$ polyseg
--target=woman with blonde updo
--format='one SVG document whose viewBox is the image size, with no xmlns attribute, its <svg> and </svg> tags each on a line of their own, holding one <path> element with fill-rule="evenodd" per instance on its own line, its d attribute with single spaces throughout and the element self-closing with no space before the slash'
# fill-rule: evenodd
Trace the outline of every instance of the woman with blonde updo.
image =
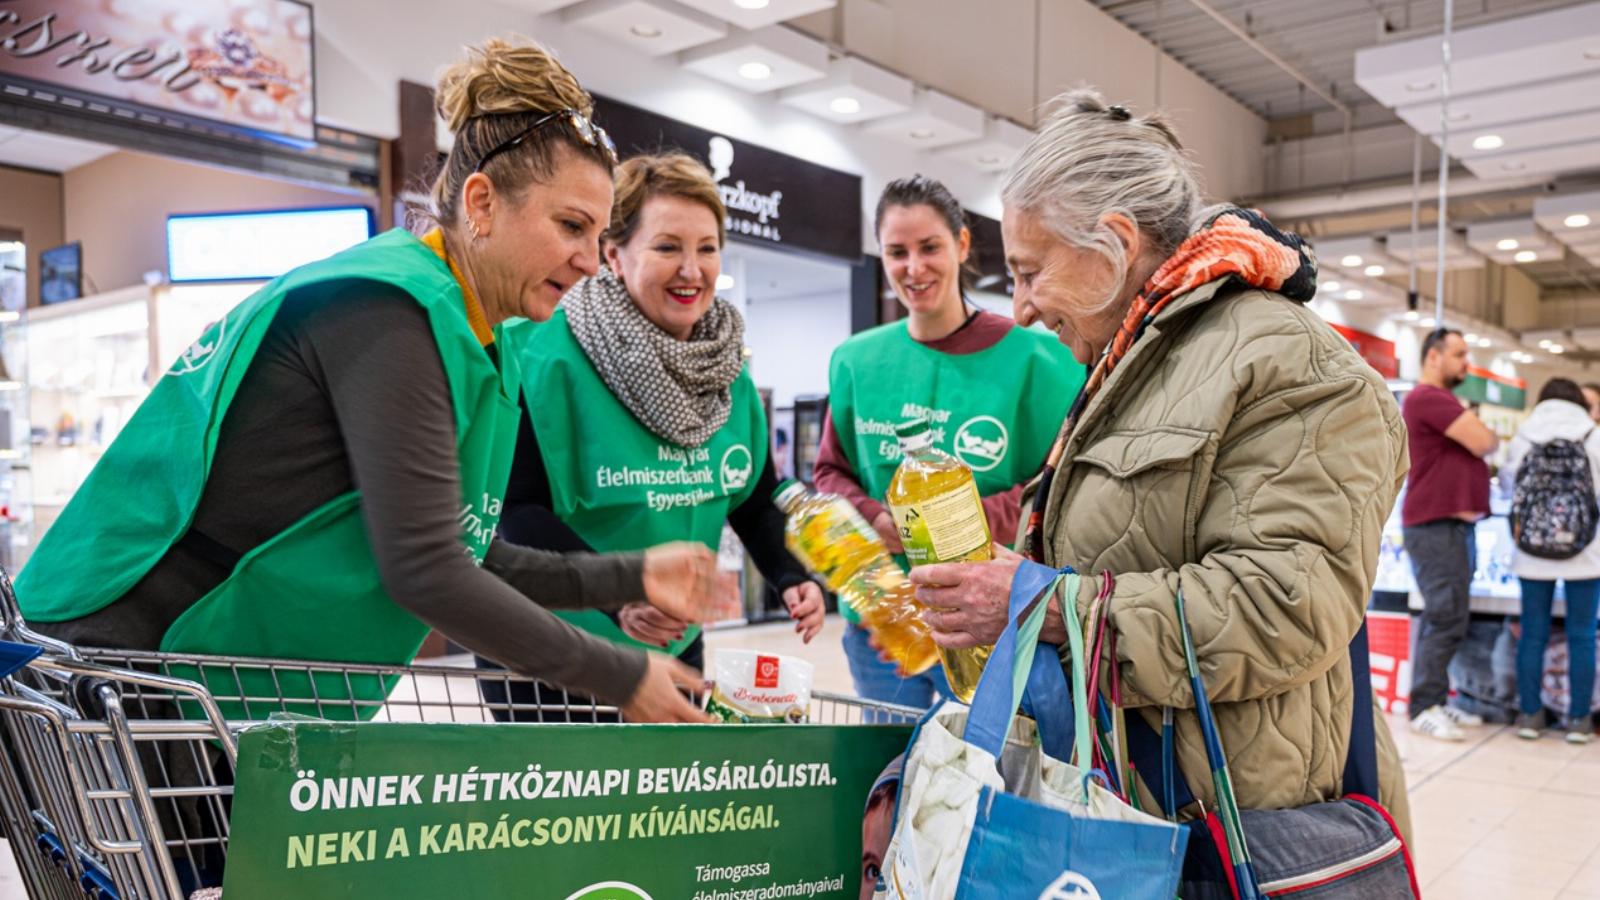
<svg viewBox="0 0 1600 900">
<path fill-rule="evenodd" d="M 519 324 L 511 340 L 523 367 L 524 399 L 528 406 L 507 493 L 503 531 L 509 541 L 552 550 L 632 550 L 659 541 L 686 539 L 716 549 L 725 522 L 732 526 L 769 582 L 777 586 L 805 642 L 821 629 L 824 611 L 821 591 L 784 547 L 784 517 L 771 500 L 776 485 L 763 406 L 745 365 L 742 317 L 727 301 L 715 296 L 727 215 L 718 188 L 705 166 L 683 153 L 632 157 L 617 168 L 615 197 L 603 243 L 606 265 L 574 287 L 548 322 Z M 704 650 L 697 626 L 648 603 L 633 603 L 614 612 L 591 609 L 560 614 L 575 626 L 625 646 L 662 649 L 697 667 Z M 524 689 L 514 705 L 537 705 L 542 720 L 597 719 L 606 717 L 575 701 Z M 490 701 L 503 699 L 493 681 L 484 683 Z"/>
<path fill-rule="evenodd" d="M 699 675 L 669 657 L 600 640 L 561 621 L 544 606 L 616 609 L 642 602 L 681 622 L 700 619 L 715 580 L 714 556 L 703 547 L 680 543 L 629 554 L 567 556 L 512 546 L 495 537 L 520 416 L 518 358 L 500 350 L 505 322 L 548 319 L 566 290 L 599 268 L 598 240 L 610 219 L 615 152 L 607 135 L 589 121 L 593 101 L 569 71 L 538 45 L 491 40 L 449 69 L 438 84 L 438 107 L 456 140 L 433 191 L 435 227 L 419 238 L 399 229 L 277 279 L 240 304 L 163 377 L 22 570 L 16 589 L 26 619 L 72 643 L 189 653 L 393 664 L 409 664 L 430 628 L 520 673 L 596 696 L 635 721 L 703 721 L 678 689 L 700 685 Z M 282 708 L 333 718 L 368 717 L 381 707 L 389 686 L 376 677 L 286 678 L 263 672 L 259 681 L 226 679 L 230 694 L 284 698 Z"/>
</svg>

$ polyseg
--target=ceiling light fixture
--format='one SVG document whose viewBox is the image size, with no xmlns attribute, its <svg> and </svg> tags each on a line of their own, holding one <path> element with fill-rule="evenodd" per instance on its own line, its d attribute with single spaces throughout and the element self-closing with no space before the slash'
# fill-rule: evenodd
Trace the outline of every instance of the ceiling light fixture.
<svg viewBox="0 0 1600 900">
<path fill-rule="evenodd" d="M 1358 289 L 1350 289 L 1343 294 L 1345 299 L 1354 301 L 1363 299 L 1364 295 L 1362 291 Z"/>
<path fill-rule="evenodd" d="M 1600 48 L 1594 48 L 1596 49 L 1585 50 L 1583 53 L 1583 58 L 1591 60 L 1600 61 Z"/>
<path fill-rule="evenodd" d="M 1448 121 L 1459 123 L 1470 120 L 1471 114 L 1467 112 L 1452 112 L 1447 117 Z"/>
<path fill-rule="evenodd" d="M 977 162 L 982 165 L 987 166 L 991 166 L 998 165 L 1002 160 L 998 155 L 992 154 L 985 154 L 977 157 Z"/>
<path fill-rule="evenodd" d="M 935 132 L 930 129 L 915 129 L 908 132 L 908 137 L 914 140 L 929 140 L 935 137 Z"/>
<path fill-rule="evenodd" d="M 1403 318 L 1408 321 L 1415 321 L 1419 318 L 1419 314 L 1413 310 L 1406 312 L 1403 316 Z"/>
<path fill-rule="evenodd" d="M 1470 344 L 1476 344 L 1479 339 L 1479 335 L 1472 333 L 1468 333 L 1463 336 L 1465 341 Z"/>
<path fill-rule="evenodd" d="M 765 80 L 771 76 L 772 70 L 768 64 L 761 62 L 746 62 L 739 66 L 738 71 L 741 77 L 751 80 Z"/>
<path fill-rule="evenodd" d="M 1487 349 L 1491 347 L 1493 342 L 1487 337 L 1481 338 L 1477 341 L 1477 345 L 1481 348 Z"/>
<path fill-rule="evenodd" d="M 1322 289 L 1331 292 L 1336 292 L 1341 290 L 1342 286 L 1340 282 L 1336 281 L 1329 281 L 1322 284 Z"/>
<path fill-rule="evenodd" d="M 1539 342 L 1539 347 L 1542 349 L 1547 349 L 1552 346 L 1554 346 L 1554 342 L 1548 339 L 1544 339 Z"/>
<path fill-rule="evenodd" d="M 648 39 L 658 38 L 662 35 L 662 31 L 659 27 L 648 24 L 639 24 L 631 27 L 630 32 L 634 35 L 641 38 Z"/>
<path fill-rule="evenodd" d="M 729 274 L 723 273 L 718 275 L 715 284 L 716 290 L 721 291 L 731 291 L 735 286 L 735 279 Z"/>
<path fill-rule="evenodd" d="M 830 100 L 829 107 L 832 111 L 840 115 L 853 115 L 861 111 L 861 104 L 859 100 L 853 97 L 841 96 Z"/>
<path fill-rule="evenodd" d="M 1429 317 L 1421 320 L 1419 323 L 1422 327 L 1429 328 L 1433 328 L 1436 324 L 1436 319 Z"/>
<path fill-rule="evenodd" d="M 1355 268 L 1363 265 L 1363 259 L 1360 255 L 1353 254 L 1342 257 L 1340 265 L 1348 268 Z"/>
<path fill-rule="evenodd" d="M 1537 252 L 1532 250 L 1523 250 L 1515 253 L 1514 260 L 1519 263 L 1527 263 L 1536 261 L 1538 257 Z"/>
<path fill-rule="evenodd" d="M 1559 355 L 1565 352 L 1565 348 L 1558 344 L 1553 344 L 1548 349 L 1549 352 L 1553 354 Z"/>
<path fill-rule="evenodd" d="M 1384 275 L 1386 270 L 1382 265 L 1375 264 L 1367 266 L 1364 270 L 1364 274 L 1370 277 L 1380 277 Z"/>
<path fill-rule="evenodd" d="M 1591 223 L 1591 218 L 1586 214 L 1578 213 L 1567 216 L 1562 223 L 1569 228 L 1583 228 L 1588 227 Z"/>
<path fill-rule="evenodd" d="M 1406 84 L 1406 90 L 1416 93 L 1420 93 L 1434 90 L 1437 86 L 1437 82 L 1433 81 L 1419 81 Z"/>
<path fill-rule="evenodd" d="M 1495 247 L 1499 250 L 1508 252 L 1517 250 L 1520 245 L 1518 240 L 1513 238 L 1506 238 L 1498 241 Z"/>
<path fill-rule="evenodd" d="M 1472 142 L 1473 149 L 1483 151 L 1490 151 L 1498 149 L 1504 146 L 1505 141 L 1501 136 L 1494 134 L 1479 135 Z"/>
<path fill-rule="evenodd" d="M 767 8 L 770 4 L 770 0 L 734 0 L 735 5 L 743 9 L 750 10 L 758 10 Z"/>
</svg>

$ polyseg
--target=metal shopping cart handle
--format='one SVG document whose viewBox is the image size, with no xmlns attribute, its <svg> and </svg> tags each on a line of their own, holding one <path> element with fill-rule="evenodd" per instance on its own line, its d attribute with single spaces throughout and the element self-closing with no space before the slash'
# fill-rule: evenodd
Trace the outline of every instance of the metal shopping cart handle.
<svg viewBox="0 0 1600 900">
<path fill-rule="evenodd" d="M 21 612 L 10 574 L 4 567 L 0 565 L 0 634 L 43 647 L 52 653 L 71 658 L 80 658 L 78 650 L 70 644 L 35 632 L 28 627 Z"/>
</svg>

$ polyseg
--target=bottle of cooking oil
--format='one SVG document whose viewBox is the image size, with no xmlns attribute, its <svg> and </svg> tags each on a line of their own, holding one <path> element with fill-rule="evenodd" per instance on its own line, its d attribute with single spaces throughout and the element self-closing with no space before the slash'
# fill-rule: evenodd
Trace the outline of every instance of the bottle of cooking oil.
<svg viewBox="0 0 1600 900">
<path fill-rule="evenodd" d="M 896 431 L 904 457 L 888 488 L 886 499 L 903 544 L 905 554 L 912 567 L 936 563 L 986 561 L 993 558 L 990 532 L 972 471 L 960 460 L 934 447 L 929 422 L 923 417 L 904 422 Z M 956 650 L 940 648 L 939 652 L 952 690 L 964 702 L 970 702 L 993 646 Z"/>
<path fill-rule="evenodd" d="M 879 647 L 894 661 L 903 675 L 921 674 L 938 661 L 938 652 L 914 595 L 914 589 L 889 554 L 880 537 L 847 500 L 835 495 L 810 493 L 803 484 L 792 480 L 782 483 L 774 495 L 775 503 L 787 514 L 786 545 L 792 554 L 862 617 L 862 624 L 872 633 Z"/>
</svg>

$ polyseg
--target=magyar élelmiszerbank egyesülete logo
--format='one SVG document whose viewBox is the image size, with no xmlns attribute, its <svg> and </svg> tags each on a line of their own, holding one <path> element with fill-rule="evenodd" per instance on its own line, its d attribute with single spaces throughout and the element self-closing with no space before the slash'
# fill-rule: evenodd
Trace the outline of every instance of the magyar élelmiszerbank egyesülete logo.
<svg viewBox="0 0 1600 900">
<path fill-rule="evenodd" d="M 187 348 L 174 363 L 170 371 L 176 375 L 186 375 L 203 367 L 214 358 L 224 339 L 226 327 L 226 319 L 222 319 L 207 329 L 202 336 Z"/>
<path fill-rule="evenodd" d="M 1070 870 L 1063 873 L 1040 894 L 1038 900 L 1100 900 L 1100 895 L 1091 881 L 1079 873 Z"/>
<path fill-rule="evenodd" d="M 652 900 L 651 896 L 641 888 L 625 882 L 609 881 L 591 885 L 581 889 L 569 896 L 566 900 Z"/>
<path fill-rule="evenodd" d="M 965 463 L 975 471 L 988 471 L 998 466 L 1006 456 L 1009 440 L 1008 432 L 1004 425 L 994 417 L 985 415 L 975 417 L 964 423 L 955 435 L 953 451 Z"/>
<path fill-rule="evenodd" d="M 730 493 L 744 489 L 753 473 L 753 460 L 750 449 L 742 444 L 736 444 L 725 452 L 720 462 L 720 473 L 722 489 L 726 492 Z"/>
<path fill-rule="evenodd" d="M 721 136 L 713 136 L 708 143 L 708 159 L 723 202 L 729 213 L 727 224 L 730 231 L 781 241 L 781 234 L 771 220 L 780 219 L 783 196 L 782 190 L 762 193 L 749 189 L 742 178 L 729 183 L 722 183 L 731 176 L 735 157 L 735 148 L 730 140 Z M 746 218 L 735 218 L 734 212 L 754 217 L 754 222 Z"/>
</svg>

